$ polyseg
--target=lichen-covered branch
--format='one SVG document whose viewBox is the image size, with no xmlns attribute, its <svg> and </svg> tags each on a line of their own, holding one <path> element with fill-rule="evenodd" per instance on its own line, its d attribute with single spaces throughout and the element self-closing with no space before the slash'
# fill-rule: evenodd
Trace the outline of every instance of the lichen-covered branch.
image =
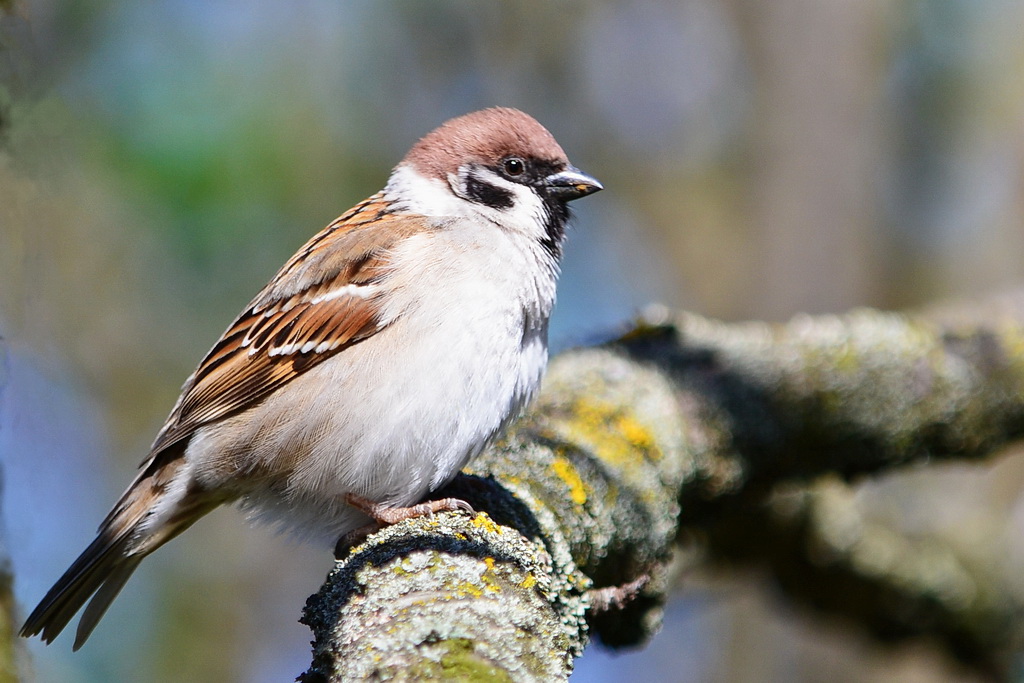
<svg viewBox="0 0 1024 683">
<path fill-rule="evenodd" d="M 605 350 L 563 356 L 551 369 L 545 391 L 532 413 L 439 496 L 456 496 L 471 503 L 479 514 L 449 513 L 406 521 L 376 534 L 343 557 L 320 592 L 309 601 L 303 618 L 316 634 L 314 663 L 302 680 L 481 680 L 564 681 L 587 641 L 588 589 L 625 583 L 643 573 L 650 577 L 641 592 L 601 632 L 611 642 L 637 642 L 656 627 L 657 610 L 667 588 L 663 567 L 672 547 L 680 482 L 693 469 L 681 461 L 688 452 L 674 390 L 660 373 Z"/>
<path fill-rule="evenodd" d="M 319 594 L 310 599 L 304 618 L 316 635 L 315 660 L 304 680 L 460 678 L 471 680 L 564 680 L 591 631 L 610 646 L 640 643 L 656 629 L 667 586 L 665 567 L 675 538 L 702 544 L 709 562 L 744 562 L 766 567 L 795 599 L 847 617 L 890 639 L 925 634 L 940 638 L 951 654 L 993 676 L 1021 644 L 1021 598 L 962 562 L 938 540 L 912 541 L 866 524 L 835 532 L 845 480 L 912 462 L 940 458 L 980 459 L 1024 432 L 1024 306 L 994 307 L 987 316 L 939 313 L 909 316 L 860 310 L 845 316 L 804 317 L 785 325 L 723 324 L 688 314 L 651 314 L 631 333 L 607 348 L 572 351 L 554 360 L 541 398 L 508 435 L 440 496 L 464 497 L 479 511 L 476 515 L 449 513 L 402 523 L 372 536 L 340 561 Z M 600 604 L 626 603 L 624 609 L 595 613 L 590 589 L 624 584 L 645 576 L 639 595 L 610 603 L 604 590 Z"/>
<path fill-rule="evenodd" d="M 622 343 L 633 357 L 650 361 L 674 374 L 677 384 L 696 394 L 714 413 L 716 429 L 742 461 L 744 481 L 807 478 L 830 472 L 850 477 L 918 460 L 941 458 L 979 458 L 1024 433 L 1024 318 L 1000 318 L 969 327 L 949 327 L 926 317 L 862 310 L 843 316 L 800 317 L 785 325 L 754 323 L 729 325 L 686 314 L 637 331 Z"/>
<path fill-rule="evenodd" d="M 800 603 L 827 614 L 839 615 L 867 630 L 884 643 L 897 644 L 913 637 L 926 637 L 939 644 L 943 652 L 988 678 L 998 680 L 1006 679 L 1024 642 L 1024 598 L 1012 588 L 1013 577 L 999 575 L 993 568 L 998 564 L 960 555 L 954 546 L 935 536 L 909 537 L 865 515 L 854 489 L 829 475 L 810 487 L 780 486 L 768 499 L 741 498 L 736 505 L 701 530 L 709 542 L 708 554 L 713 564 L 750 565 L 769 570 L 780 590 Z M 1001 549 L 992 548 L 993 557 Z"/>
</svg>

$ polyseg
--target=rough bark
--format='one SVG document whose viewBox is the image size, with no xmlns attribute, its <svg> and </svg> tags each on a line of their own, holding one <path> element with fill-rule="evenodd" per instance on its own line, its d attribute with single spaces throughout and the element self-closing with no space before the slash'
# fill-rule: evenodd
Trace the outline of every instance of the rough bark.
<svg viewBox="0 0 1024 683">
<path fill-rule="evenodd" d="M 951 656 L 993 678 L 1006 677 L 1022 641 L 1022 600 L 1002 578 L 977 570 L 937 539 L 910 539 L 863 521 L 850 501 L 849 480 L 919 461 L 983 458 L 1024 432 L 1024 294 L 985 304 L 910 315 L 861 310 L 842 316 L 800 317 L 784 325 L 718 323 L 690 314 L 653 310 L 627 335 L 606 347 L 568 352 L 553 361 L 543 393 L 528 415 L 441 495 L 470 500 L 478 514 L 450 513 L 404 522 L 375 534 L 340 561 L 303 616 L 315 633 L 314 662 L 302 680 L 565 680 L 591 632 L 611 646 L 638 644 L 656 631 L 669 582 L 666 567 L 675 545 L 698 550 L 705 564 L 740 563 L 766 568 L 794 600 L 852 620 L 886 641 L 922 636 L 937 639 Z M 638 595 L 599 588 L 619 586 L 646 576 Z M 623 609 L 594 610 L 610 598 L 626 598 Z"/>
<path fill-rule="evenodd" d="M 12 587 L 13 581 L 8 560 L 5 556 L 0 564 L 0 683 L 16 683 L 19 679 L 18 671 L 19 647 L 16 636 L 17 622 L 17 614 Z"/>
</svg>

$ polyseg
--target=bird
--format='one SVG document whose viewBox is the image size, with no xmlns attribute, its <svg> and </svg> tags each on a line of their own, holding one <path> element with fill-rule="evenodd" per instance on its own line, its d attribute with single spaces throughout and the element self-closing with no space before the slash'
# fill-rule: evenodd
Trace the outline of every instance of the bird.
<svg viewBox="0 0 1024 683">
<path fill-rule="evenodd" d="M 368 524 L 388 524 L 419 514 L 471 508 L 458 499 L 419 502 L 448 482 L 513 420 L 537 391 L 547 362 L 547 337 L 571 201 L 604 189 L 599 181 L 573 166 L 552 134 L 531 116 L 515 108 L 493 107 L 453 118 L 418 140 L 392 171 L 383 190 L 352 207 L 302 246 L 228 327 L 185 382 L 180 395 L 135 478 L 98 527 L 97 536 L 50 589 L 24 623 L 20 635 L 51 642 L 84 606 L 72 649 L 80 649 L 141 561 L 217 506 L 234 503 L 255 520 L 306 539 L 333 541 Z"/>
</svg>

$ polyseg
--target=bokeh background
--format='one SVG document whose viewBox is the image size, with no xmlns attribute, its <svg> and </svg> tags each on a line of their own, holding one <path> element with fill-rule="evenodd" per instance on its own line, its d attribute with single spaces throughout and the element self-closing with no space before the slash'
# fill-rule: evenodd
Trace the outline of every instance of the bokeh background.
<svg viewBox="0 0 1024 683">
<path fill-rule="evenodd" d="M 969 297 L 1024 282 L 1024 4 L 1013 0 L 729 0 L 389 1 L 3 0 L 0 9 L 0 450 L 3 470 L 3 543 L 14 566 L 17 596 L 25 614 L 86 543 L 144 455 L 187 374 L 241 307 L 303 241 L 347 207 L 378 189 L 411 142 L 450 116 L 491 105 L 517 106 L 533 114 L 555 134 L 576 164 L 605 182 L 606 191 L 578 204 L 551 334 L 555 349 L 608 338 L 651 300 L 723 318 L 783 320 L 797 313 L 839 312 L 855 306 L 912 307 L 946 297 Z M 143 564 L 87 646 L 72 656 L 68 636 L 48 648 L 29 642 L 29 681 L 290 681 L 307 666 L 309 632 L 295 620 L 331 565 L 330 553 L 250 528 L 235 510 L 220 510 Z M 660 635 L 640 654 L 610 655 L 593 646 L 578 663 L 572 681 L 971 680 L 926 643 L 890 652 L 856 631 L 784 604 L 763 576 L 739 573 L 683 576 Z M 857 492 L 867 510 L 907 534 L 942 534 L 978 556 L 1019 568 L 1024 557 L 1024 463 L 1012 454 L 983 467 L 931 466 L 864 484 Z"/>
</svg>

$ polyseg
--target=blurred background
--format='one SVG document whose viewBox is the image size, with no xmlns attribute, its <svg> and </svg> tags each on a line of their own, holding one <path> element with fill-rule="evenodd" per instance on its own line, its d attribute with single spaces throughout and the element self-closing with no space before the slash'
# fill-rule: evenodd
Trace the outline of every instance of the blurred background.
<svg viewBox="0 0 1024 683">
<path fill-rule="evenodd" d="M 742 0 L 376 1 L 2 0 L 0 8 L 0 452 L 3 471 L 2 541 L 11 559 L 23 615 L 92 538 L 95 526 L 132 476 L 188 374 L 231 319 L 297 247 L 343 210 L 381 187 L 390 169 L 417 138 L 449 117 L 489 105 L 516 106 L 533 114 L 555 134 L 577 166 L 601 179 L 608 190 L 577 204 L 552 331 L 554 349 L 607 339 L 652 300 L 727 319 L 784 320 L 797 313 L 839 312 L 855 306 L 902 308 L 1019 285 L 1024 277 L 1024 4 L 1013 0 Z M 28 681 L 290 681 L 309 664 L 309 631 L 295 621 L 331 565 L 331 553 L 248 527 L 237 510 L 219 510 L 142 565 L 84 650 L 72 656 L 68 634 L 47 649 L 31 641 Z M 856 631 L 784 604 L 762 576 L 685 576 L 667 612 L 665 630 L 642 652 L 615 656 L 592 646 L 578 662 L 573 681 L 971 680 L 925 643 L 889 652 Z M 985 561 L 1019 569 L 1024 558 L 1024 464 L 1018 455 L 983 467 L 931 466 L 862 485 L 856 492 L 866 510 L 908 534 L 939 534 Z"/>
</svg>

